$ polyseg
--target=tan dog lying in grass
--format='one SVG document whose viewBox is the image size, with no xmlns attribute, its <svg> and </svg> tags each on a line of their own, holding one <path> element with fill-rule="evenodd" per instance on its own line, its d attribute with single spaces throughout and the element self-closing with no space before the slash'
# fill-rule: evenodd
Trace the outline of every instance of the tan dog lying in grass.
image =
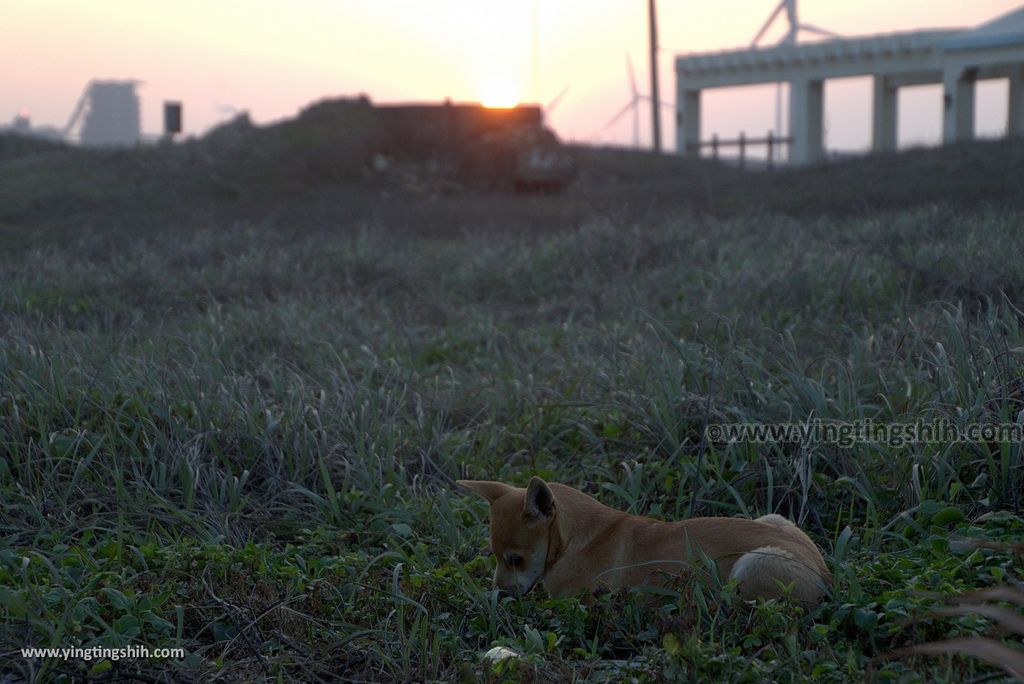
<svg viewBox="0 0 1024 684">
<path fill-rule="evenodd" d="M 667 574 L 681 575 L 689 568 L 701 568 L 703 556 L 714 560 L 721 578 L 736 579 L 741 598 L 776 598 L 786 593 L 804 605 L 820 602 L 832 578 L 816 545 L 798 526 L 775 513 L 755 520 L 717 517 L 668 522 L 627 514 L 604 505 L 574 488 L 533 477 L 525 489 L 498 482 L 461 480 L 456 483 L 484 497 L 490 503 L 491 547 L 497 563 L 493 586 L 520 597 L 542 581 L 552 597 L 562 597 L 599 589 L 614 589 L 656 583 Z"/>
</svg>

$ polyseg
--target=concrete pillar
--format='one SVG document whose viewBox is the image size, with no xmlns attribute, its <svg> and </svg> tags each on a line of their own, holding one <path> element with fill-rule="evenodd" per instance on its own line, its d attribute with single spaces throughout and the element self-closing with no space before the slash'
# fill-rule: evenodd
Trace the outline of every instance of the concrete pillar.
<svg viewBox="0 0 1024 684">
<path fill-rule="evenodd" d="M 973 70 L 951 67 L 947 67 L 944 73 L 944 92 L 943 135 L 944 143 L 948 144 L 956 142 L 972 140 L 974 136 L 974 121 L 975 79 Z"/>
<path fill-rule="evenodd" d="M 790 163 L 797 166 L 812 164 L 824 159 L 823 122 L 823 82 L 819 80 L 797 80 L 790 82 L 789 134 L 792 140 L 790 147 Z"/>
<path fill-rule="evenodd" d="M 677 95 L 677 150 L 680 154 L 688 156 L 700 156 L 701 128 L 701 90 L 681 89 Z"/>
<path fill-rule="evenodd" d="M 1008 124 L 1006 133 L 1010 136 L 1024 136 L 1024 64 L 1014 67 L 1009 77 Z"/>
<path fill-rule="evenodd" d="M 898 91 L 889 78 L 877 74 L 874 78 L 873 101 L 873 151 L 878 152 L 895 151 L 897 146 Z"/>
</svg>

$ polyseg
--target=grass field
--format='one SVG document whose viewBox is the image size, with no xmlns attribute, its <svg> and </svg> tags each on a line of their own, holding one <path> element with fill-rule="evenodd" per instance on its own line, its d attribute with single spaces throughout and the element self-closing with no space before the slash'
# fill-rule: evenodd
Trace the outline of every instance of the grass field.
<svg viewBox="0 0 1024 684">
<path fill-rule="evenodd" d="M 800 175 L 744 177 L 703 166 L 678 167 L 706 184 L 675 201 L 664 177 L 631 178 L 644 161 L 588 151 L 595 174 L 619 173 L 618 183 L 561 198 L 390 198 L 327 186 L 289 200 L 224 202 L 179 193 L 163 204 L 91 201 L 95 176 L 69 161 L 79 186 L 48 181 L 41 157 L 7 159 L 0 175 L 33 180 L 0 205 L 0 680 L 197 681 L 549 681 L 591 680 L 764 681 L 998 681 L 998 670 L 975 659 L 945 656 L 886 659 L 886 652 L 931 640 L 993 632 L 982 615 L 913 619 L 942 602 L 936 596 L 1022 581 L 1021 554 L 988 542 L 1019 542 L 1024 534 L 1024 462 L 1021 443 L 715 444 L 703 438 L 708 423 L 871 420 L 881 424 L 945 419 L 957 425 L 1024 422 L 1024 275 L 1021 189 L 1006 177 L 974 179 L 975 195 L 957 196 L 924 176 L 905 192 L 886 185 L 892 158 L 829 171 L 840 178 L 857 172 L 871 206 L 814 196 L 801 206 L 793 199 L 817 182 Z M 681 584 L 657 599 L 623 593 L 551 601 L 538 591 L 519 601 L 490 593 L 486 505 L 452 485 L 461 476 L 523 483 L 534 473 L 578 487 L 619 509 L 666 518 L 777 513 L 799 520 L 823 549 L 836 577 L 831 599 L 809 614 L 785 602 L 740 603 L 732 587 Z M 122 646 L 183 647 L 184 659 L 77 661 L 21 658 L 22 646 Z M 479 656 L 493 645 L 506 645 L 526 657 L 492 667 Z M 1020 146 L 991 163 L 1020 173 Z M 774 204 L 764 198 L 787 183 L 797 190 Z M 909 175 L 928 165 L 911 153 Z M 129 157 L 128 169 L 156 162 Z"/>
</svg>

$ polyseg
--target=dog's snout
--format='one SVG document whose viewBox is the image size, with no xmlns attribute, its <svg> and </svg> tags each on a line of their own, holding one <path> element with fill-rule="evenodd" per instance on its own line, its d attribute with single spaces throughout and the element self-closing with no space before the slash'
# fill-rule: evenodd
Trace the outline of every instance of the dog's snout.
<svg viewBox="0 0 1024 684">
<path fill-rule="evenodd" d="M 518 584 L 506 585 L 499 584 L 496 580 L 492 584 L 492 588 L 496 590 L 500 596 L 508 596 L 516 598 L 520 597 L 525 593 Z"/>
</svg>

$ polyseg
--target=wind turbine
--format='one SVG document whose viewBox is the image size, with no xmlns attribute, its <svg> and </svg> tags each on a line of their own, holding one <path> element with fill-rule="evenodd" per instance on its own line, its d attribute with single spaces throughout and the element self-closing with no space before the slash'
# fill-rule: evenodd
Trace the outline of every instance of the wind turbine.
<svg viewBox="0 0 1024 684">
<path fill-rule="evenodd" d="M 549 114 L 555 110 L 561 102 L 570 89 L 570 85 L 566 85 L 544 108 L 545 113 Z"/>
<path fill-rule="evenodd" d="M 756 48 L 761 39 L 779 16 L 785 11 L 788 26 L 788 30 L 778 45 L 795 45 L 798 40 L 798 35 L 801 30 L 829 37 L 836 38 L 841 36 L 832 32 L 813 25 L 799 22 L 796 0 L 781 0 L 751 42 L 751 49 Z M 780 82 L 776 89 L 776 112 L 775 129 L 776 135 L 781 136 L 782 86 Z"/>
<path fill-rule="evenodd" d="M 626 57 L 628 78 L 630 87 L 631 97 L 627 104 L 621 109 L 606 123 L 601 132 L 603 132 L 615 125 L 624 116 L 631 111 L 633 115 L 633 127 L 634 147 L 639 147 L 639 113 L 638 109 L 639 103 L 647 98 L 639 93 L 637 89 L 635 75 L 632 62 L 630 57 L 627 53 Z"/>
<path fill-rule="evenodd" d="M 780 44 L 793 44 L 797 42 L 798 34 L 801 30 L 829 37 L 838 38 L 837 34 L 810 24 L 802 23 L 798 20 L 797 0 L 781 0 L 753 40 L 750 48 L 756 48 L 760 40 L 782 12 L 785 11 L 789 28 Z"/>
</svg>

